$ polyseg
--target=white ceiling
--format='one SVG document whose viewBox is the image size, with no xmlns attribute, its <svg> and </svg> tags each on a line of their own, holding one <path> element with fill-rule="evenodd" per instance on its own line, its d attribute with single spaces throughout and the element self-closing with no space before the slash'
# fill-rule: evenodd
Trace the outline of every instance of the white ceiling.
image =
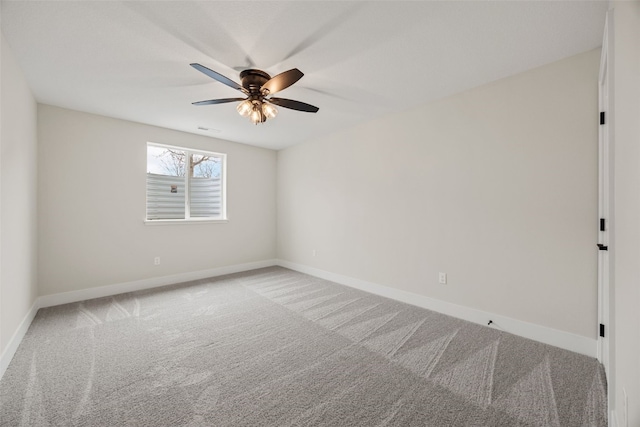
<svg viewBox="0 0 640 427">
<path fill-rule="evenodd" d="M 400 111 L 600 46 L 607 1 L 375 1 L 277 1 L 192 2 L 188 1 L 1 1 L 2 32 L 17 57 L 38 102 L 276 149 L 283 148 L 381 115 Z M 277 96 L 303 101 L 320 107 L 317 115 L 279 108 L 278 117 L 256 127 L 235 112 L 235 104 L 192 106 L 192 102 L 215 98 L 237 97 L 240 93 L 205 76 L 188 65 L 196 61 L 238 82 L 238 70 L 255 67 L 274 75 L 298 67 L 306 76 Z M 196 129 L 200 126 L 217 130 L 206 132 Z"/>
</svg>

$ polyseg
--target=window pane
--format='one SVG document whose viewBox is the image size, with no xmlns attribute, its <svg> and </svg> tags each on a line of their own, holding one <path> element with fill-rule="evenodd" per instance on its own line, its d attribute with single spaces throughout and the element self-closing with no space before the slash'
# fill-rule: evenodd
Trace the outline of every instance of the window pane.
<svg viewBox="0 0 640 427">
<path fill-rule="evenodd" d="M 193 154 L 191 161 L 190 186 L 190 213 L 191 217 L 219 217 L 221 214 L 222 190 L 221 175 L 221 158 L 204 154 Z"/>
<path fill-rule="evenodd" d="M 147 145 L 147 219 L 185 219 L 185 151 Z"/>
<path fill-rule="evenodd" d="M 196 177 L 201 177 L 206 178 L 215 177 L 219 178 L 221 173 L 221 158 L 211 155 L 193 154 L 192 159 L 193 172 L 191 176 Z"/>
<path fill-rule="evenodd" d="M 147 147 L 147 172 L 149 173 L 169 176 L 184 177 L 185 173 L 185 151 L 149 145 Z"/>
</svg>

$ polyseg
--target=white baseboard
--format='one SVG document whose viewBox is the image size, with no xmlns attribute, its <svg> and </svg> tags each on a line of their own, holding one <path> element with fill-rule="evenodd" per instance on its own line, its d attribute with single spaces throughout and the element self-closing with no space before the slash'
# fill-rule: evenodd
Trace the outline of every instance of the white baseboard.
<svg viewBox="0 0 640 427">
<path fill-rule="evenodd" d="M 277 260 L 277 265 L 344 285 L 392 299 L 486 326 L 489 320 L 493 320 L 492 327 L 520 336 L 595 358 L 597 349 L 596 340 L 586 337 L 555 329 L 459 305 L 374 283 L 333 273 L 312 267 L 283 260 Z"/>
<path fill-rule="evenodd" d="M 38 297 L 9 341 L 7 346 L 0 357 L 0 379 L 1 379 L 36 315 L 37 311 L 41 308 L 76 302 L 108 296 L 190 281 L 236 273 L 277 265 L 276 260 L 265 260 L 256 262 L 235 265 L 193 272 L 189 272 L 122 283 L 42 296 Z"/>
<path fill-rule="evenodd" d="M 30 326 L 39 308 L 37 299 L 36 299 L 13 335 L 9 340 L 8 344 L 0 356 L 0 380 L 1 380 L 5 372 Z"/>
<path fill-rule="evenodd" d="M 277 265 L 276 259 L 260 261 L 192 272 L 181 273 L 167 276 L 157 277 L 133 281 L 110 285 L 67 292 L 41 296 L 37 299 L 40 308 L 53 306 L 120 294 L 130 292 L 142 290 L 179 283 L 241 272 Z"/>
</svg>

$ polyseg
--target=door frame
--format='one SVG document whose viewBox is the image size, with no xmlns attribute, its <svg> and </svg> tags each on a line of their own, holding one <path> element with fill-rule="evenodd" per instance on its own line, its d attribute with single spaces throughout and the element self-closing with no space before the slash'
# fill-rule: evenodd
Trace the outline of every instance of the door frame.
<svg viewBox="0 0 640 427">
<path fill-rule="evenodd" d="M 603 38 L 598 85 L 598 105 L 600 113 L 604 112 L 605 116 L 604 124 L 599 124 L 598 142 L 598 225 L 603 218 L 605 222 L 604 231 L 598 228 L 598 243 L 607 246 L 607 250 L 598 250 L 598 326 L 603 324 L 606 330 L 603 338 L 598 333 L 597 342 L 597 358 L 603 365 L 607 378 L 609 415 L 613 407 L 614 378 L 611 374 L 612 359 L 611 340 L 615 325 L 611 322 L 613 300 L 612 296 L 613 282 L 613 259 L 614 253 L 613 230 L 615 226 L 613 220 L 613 122 L 614 118 L 612 105 L 613 81 L 613 13 L 609 11 L 606 18 Z"/>
</svg>

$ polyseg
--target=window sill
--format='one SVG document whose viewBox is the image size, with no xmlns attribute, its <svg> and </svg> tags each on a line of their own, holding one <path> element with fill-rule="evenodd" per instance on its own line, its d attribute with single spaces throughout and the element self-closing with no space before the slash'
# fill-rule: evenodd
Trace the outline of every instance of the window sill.
<svg viewBox="0 0 640 427">
<path fill-rule="evenodd" d="M 172 225 L 195 224 L 218 223 L 227 223 L 229 219 L 208 219 L 175 219 L 153 220 L 143 220 L 145 225 Z"/>
</svg>

